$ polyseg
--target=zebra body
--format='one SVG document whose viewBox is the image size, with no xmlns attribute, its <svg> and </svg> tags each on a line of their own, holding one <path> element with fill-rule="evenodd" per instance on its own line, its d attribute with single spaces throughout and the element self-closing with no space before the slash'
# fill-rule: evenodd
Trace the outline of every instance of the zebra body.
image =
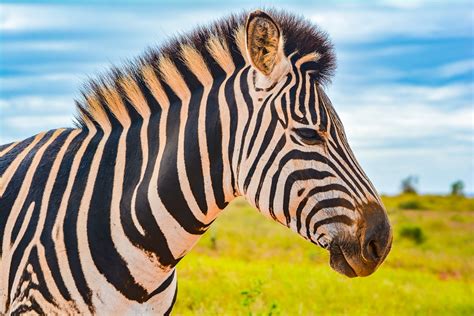
<svg viewBox="0 0 474 316">
<path fill-rule="evenodd" d="M 332 48 L 325 36 L 309 23 L 285 13 L 273 12 L 273 18 L 259 10 L 248 15 L 235 16 L 172 43 L 156 52 L 151 52 L 126 70 L 115 70 L 111 76 L 92 83 L 78 107 L 78 128 L 52 130 L 0 148 L 0 313 L 75 314 L 169 314 L 176 298 L 177 281 L 175 265 L 195 244 L 226 205 L 236 196 L 244 196 L 266 216 L 287 226 L 312 242 L 329 249 L 333 268 L 350 276 L 371 274 L 386 256 L 391 242 L 390 228 L 379 197 L 350 152 L 341 124 L 321 86 L 333 69 Z"/>
</svg>

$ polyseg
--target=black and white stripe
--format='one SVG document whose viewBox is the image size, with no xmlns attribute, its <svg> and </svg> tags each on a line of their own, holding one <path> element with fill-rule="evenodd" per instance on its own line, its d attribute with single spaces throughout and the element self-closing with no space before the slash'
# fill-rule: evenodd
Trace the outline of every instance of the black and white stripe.
<svg viewBox="0 0 474 316">
<path fill-rule="evenodd" d="M 321 87 L 333 69 L 332 48 L 326 37 L 312 25 L 289 14 L 275 11 L 271 14 L 285 36 L 283 57 L 288 65 L 276 79 L 263 86 L 261 75 L 253 66 L 244 48 L 246 15 L 235 16 L 176 41 L 156 52 L 151 52 L 129 69 L 114 71 L 110 78 L 92 84 L 83 101 L 79 102 L 79 124 L 77 128 L 52 130 L 0 148 L 0 313 L 18 314 L 29 311 L 40 314 L 169 314 L 176 298 L 177 283 L 175 266 L 213 222 L 221 210 L 236 196 L 243 195 L 265 215 L 291 228 L 308 240 L 324 246 L 322 237 L 336 243 L 338 233 L 349 236 L 368 223 L 364 210 L 382 209 L 380 199 L 350 150 L 340 121 Z M 346 258 L 354 273 L 362 275 L 352 260 Z M 305 134 L 316 139 L 309 146 Z"/>
</svg>

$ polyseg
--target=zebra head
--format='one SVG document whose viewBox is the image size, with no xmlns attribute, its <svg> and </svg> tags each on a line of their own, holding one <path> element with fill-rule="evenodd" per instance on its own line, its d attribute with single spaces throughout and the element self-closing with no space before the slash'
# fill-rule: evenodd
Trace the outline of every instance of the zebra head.
<svg viewBox="0 0 474 316">
<path fill-rule="evenodd" d="M 381 199 L 355 158 L 348 144 L 342 123 L 321 86 L 334 67 L 331 45 L 323 34 L 308 23 L 300 32 L 309 34 L 308 39 L 297 33 L 291 19 L 284 20 L 276 14 L 273 18 L 260 10 L 249 14 L 245 28 L 245 42 L 246 58 L 250 65 L 247 79 L 253 108 L 248 117 L 248 132 L 243 134 L 242 158 L 238 173 L 238 183 L 240 192 L 263 213 L 293 230 L 306 239 L 330 251 L 330 264 L 333 269 L 350 277 L 370 275 L 382 263 L 391 248 L 392 238 L 391 227 Z M 300 51 L 288 51 L 296 46 L 294 36 L 302 40 L 319 42 L 318 50 L 304 54 Z M 286 29 L 294 34 L 285 34 Z"/>
</svg>

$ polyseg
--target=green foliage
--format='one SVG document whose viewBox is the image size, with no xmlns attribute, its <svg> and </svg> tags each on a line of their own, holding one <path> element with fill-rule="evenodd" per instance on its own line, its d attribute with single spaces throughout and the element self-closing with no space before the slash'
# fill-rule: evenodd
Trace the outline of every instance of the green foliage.
<svg viewBox="0 0 474 316">
<path fill-rule="evenodd" d="M 456 196 L 464 196 L 464 185 L 463 181 L 459 180 L 455 182 L 451 185 L 451 195 Z"/>
<path fill-rule="evenodd" d="M 403 179 L 401 183 L 402 193 L 409 194 L 417 194 L 417 191 L 416 187 L 418 182 L 418 178 L 415 176 L 414 176 L 411 175 L 404 179 Z"/>
<path fill-rule="evenodd" d="M 411 200 L 400 202 L 399 207 L 401 209 L 411 209 L 413 210 L 422 209 L 422 205 L 420 201 L 419 200 L 411 199 Z"/>
<path fill-rule="evenodd" d="M 474 198 L 470 198 L 466 197 L 449 195 L 445 196 L 439 195 L 424 195 L 403 194 L 395 196 L 382 196 L 383 203 L 389 211 L 400 208 L 405 209 L 418 209 L 434 211 L 441 211 L 470 212 L 474 211 Z M 415 204 L 416 207 L 405 207 L 407 205 L 412 206 Z"/>
<path fill-rule="evenodd" d="M 174 315 L 394 315 L 474 315 L 474 237 L 474 203 L 472 198 L 445 196 L 414 196 L 409 194 L 393 197 L 383 197 L 395 233 L 392 250 L 384 264 L 371 277 L 350 279 L 333 272 L 328 264 L 329 257 L 327 252 L 306 241 L 286 228 L 263 217 L 242 199 L 238 199 L 228 207 L 203 237 L 194 250 L 181 261 L 178 267 L 179 283 L 178 297 Z M 416 199 L 422 206 L 421 210 L 404 210 L 399 208 L 400 202 Z M 213 247 L 210 239 L 218 237 L 217 246 Z M 417 244 L 420 235 L 423 242 Z"/>
<path fill-rule="evenodd" d="M 407 239 L 411 240 L 417 244 L 420 244 L 424 242 L 426 238 L 425 234 L 423 232 L 422 228 L 418 226 L 407 225 L 403 225 L 400 229 L 400 236 Z"/>
<path fill-rule="evenodd" d="M 262 281 L 261 280 L 257 280 L 253 286 L 248 290 L 245 290 L 241 292 L 242 297 L 243 295 L 242 306 L 249 310 L 248 311 L 248 315 L 252 315 L 251 308 L 252 304 L 255 303 L 256 299 L 258 298 L 262 291 L 261 289 L 262 285 Z"/>
</svg>

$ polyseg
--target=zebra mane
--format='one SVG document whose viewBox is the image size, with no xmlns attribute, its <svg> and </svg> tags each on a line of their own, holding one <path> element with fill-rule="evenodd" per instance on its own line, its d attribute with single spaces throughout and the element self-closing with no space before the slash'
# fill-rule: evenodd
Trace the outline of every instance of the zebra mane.
<svg viewBox="0 0 474 316">
<path fill-rule="evenodd" d="M 82 99 L 76 101 L 77 108 L 76 123 L 79 127 L 86 128 L 94 125 L 103 128 L 110 128 L 118 121 L 122 125 L 130 123 L 131 112 L 136 112 L 143 117 L 150 115 L 151 108 L 147 103 L 147 93 L 152 95 L 162 108 L 169 105 L 169 94 L 173 93 L 181 97 L 186 95 L 195 88 L 216 78 L 222 77 L 249 63 L 245 51 L 245 33 L 244 28 L 249 12 L 245 11 L 218 20 L 206 26 L 199 26 L 189 33 L 173 37 L 159 47 L 149 48 L 143 55 L 132 61 L 127 62 L 123 68 L 113 67 L 110 71 L 96 79 L 90 80 L 82 91 Z M 284 40 L 284 49 L 287 56 L 295 52 L 300 55 L 317 54 L 314 77 L 322 85 L 329 83 L 336 66 L 333 46 L 326 33 L 320 30 L 317 25 L 302 17 L 281 10 L 270 9 L 266 11 L 280 27 Z"/>
</svg>

